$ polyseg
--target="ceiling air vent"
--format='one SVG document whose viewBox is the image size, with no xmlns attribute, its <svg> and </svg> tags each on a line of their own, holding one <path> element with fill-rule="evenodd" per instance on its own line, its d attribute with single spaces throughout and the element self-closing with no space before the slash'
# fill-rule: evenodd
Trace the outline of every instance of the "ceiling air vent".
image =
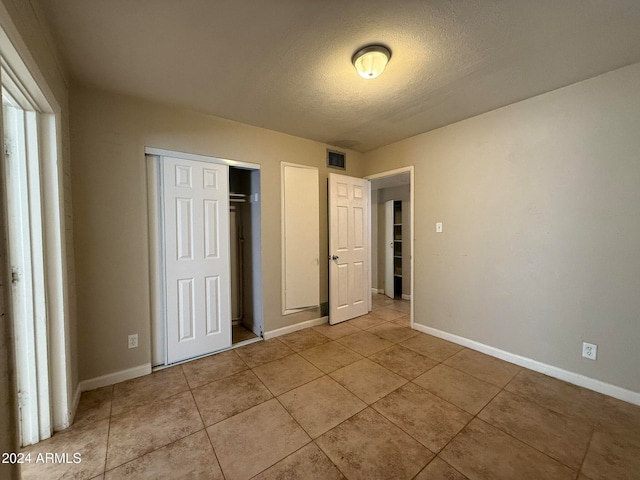
<svg viewBox="0 0 640 480">
<path fill-rule="evenodd" d="M 343 171 L 346 167 L 346 153 L 328 149 L 327 150 L 327 164 L 329 167 L 343 169 Z"/>
</svg>

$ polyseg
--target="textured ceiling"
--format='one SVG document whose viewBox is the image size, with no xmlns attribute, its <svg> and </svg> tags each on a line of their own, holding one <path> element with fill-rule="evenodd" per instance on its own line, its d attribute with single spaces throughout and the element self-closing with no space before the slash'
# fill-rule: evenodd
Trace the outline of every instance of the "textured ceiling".
<svg viewBox="0 0 640 480">
<path fill-rule="evenodd" d="M 343 147 L 366 151 L 636 62 L 640 61 L 640 0 L 624 0 L 174 0 L 39 0 L 56 38 L 72 78 L 78 83 L 193 109 L 213 115 Z M 384 74 L 373 80 L 360 79 L 350 62 L 353 52 L 368 43 L 383 43 L 392 49 L 392 58 Z"/>
</svg>

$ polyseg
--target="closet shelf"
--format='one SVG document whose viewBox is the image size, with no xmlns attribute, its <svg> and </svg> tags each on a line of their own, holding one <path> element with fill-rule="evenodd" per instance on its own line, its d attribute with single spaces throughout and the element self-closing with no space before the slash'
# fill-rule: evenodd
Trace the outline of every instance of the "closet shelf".
<svg viewBox="0 0 640 480">
<path fill-rule="evenodd" d="M 238 193 L 230 193 L 229 196 L 230 202 L 242 203 L 246 203 L 247 201 L 247 196 L 246 194 Z"/>
</svg>

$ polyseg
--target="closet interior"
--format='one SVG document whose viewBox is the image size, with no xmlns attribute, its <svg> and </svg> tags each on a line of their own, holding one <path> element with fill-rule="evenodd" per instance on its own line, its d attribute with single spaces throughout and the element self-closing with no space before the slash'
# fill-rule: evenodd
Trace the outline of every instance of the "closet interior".
<svg viewBox="0 0 640 480">
<path fill-rule="evenodd" d="M 230 211 L 229 224 L 230 246 L 232 334 L 232 345 L 262 336 L 261 320 L 257 318 L 255 306 L 259 303 L 255 293 L 260 289 L 254 287 L 257 280 L 256 273 L 260 268 L 259 261 L 260 242 L 259 171 L 233 167 L 229 167 L 229 205 Z"/>
</svg>

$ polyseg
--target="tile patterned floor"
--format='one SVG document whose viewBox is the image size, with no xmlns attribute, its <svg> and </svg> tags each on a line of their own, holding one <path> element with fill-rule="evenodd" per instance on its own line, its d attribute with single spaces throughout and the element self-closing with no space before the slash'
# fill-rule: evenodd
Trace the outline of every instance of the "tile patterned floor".
<svg viewBox="0 0 640 480">
<path fill-rule="evenodd" d="M 24 451 L 33 453 L 82 453 L 81 464 L 31 464 L 23 467 L 23 479 L 211 479 L 215 480 L 272 479 L 388 479 L 399 480 L 570 479 L 575 480 L 640 479 L 640 408 L 563 382 L 409 329 L 408 302 L 391 300 L 377 294 L 372 313 L 336 326 L 323 325 L 214 355 L 119 384 L 83 393 L 74 426 Z"/>
</svg>

